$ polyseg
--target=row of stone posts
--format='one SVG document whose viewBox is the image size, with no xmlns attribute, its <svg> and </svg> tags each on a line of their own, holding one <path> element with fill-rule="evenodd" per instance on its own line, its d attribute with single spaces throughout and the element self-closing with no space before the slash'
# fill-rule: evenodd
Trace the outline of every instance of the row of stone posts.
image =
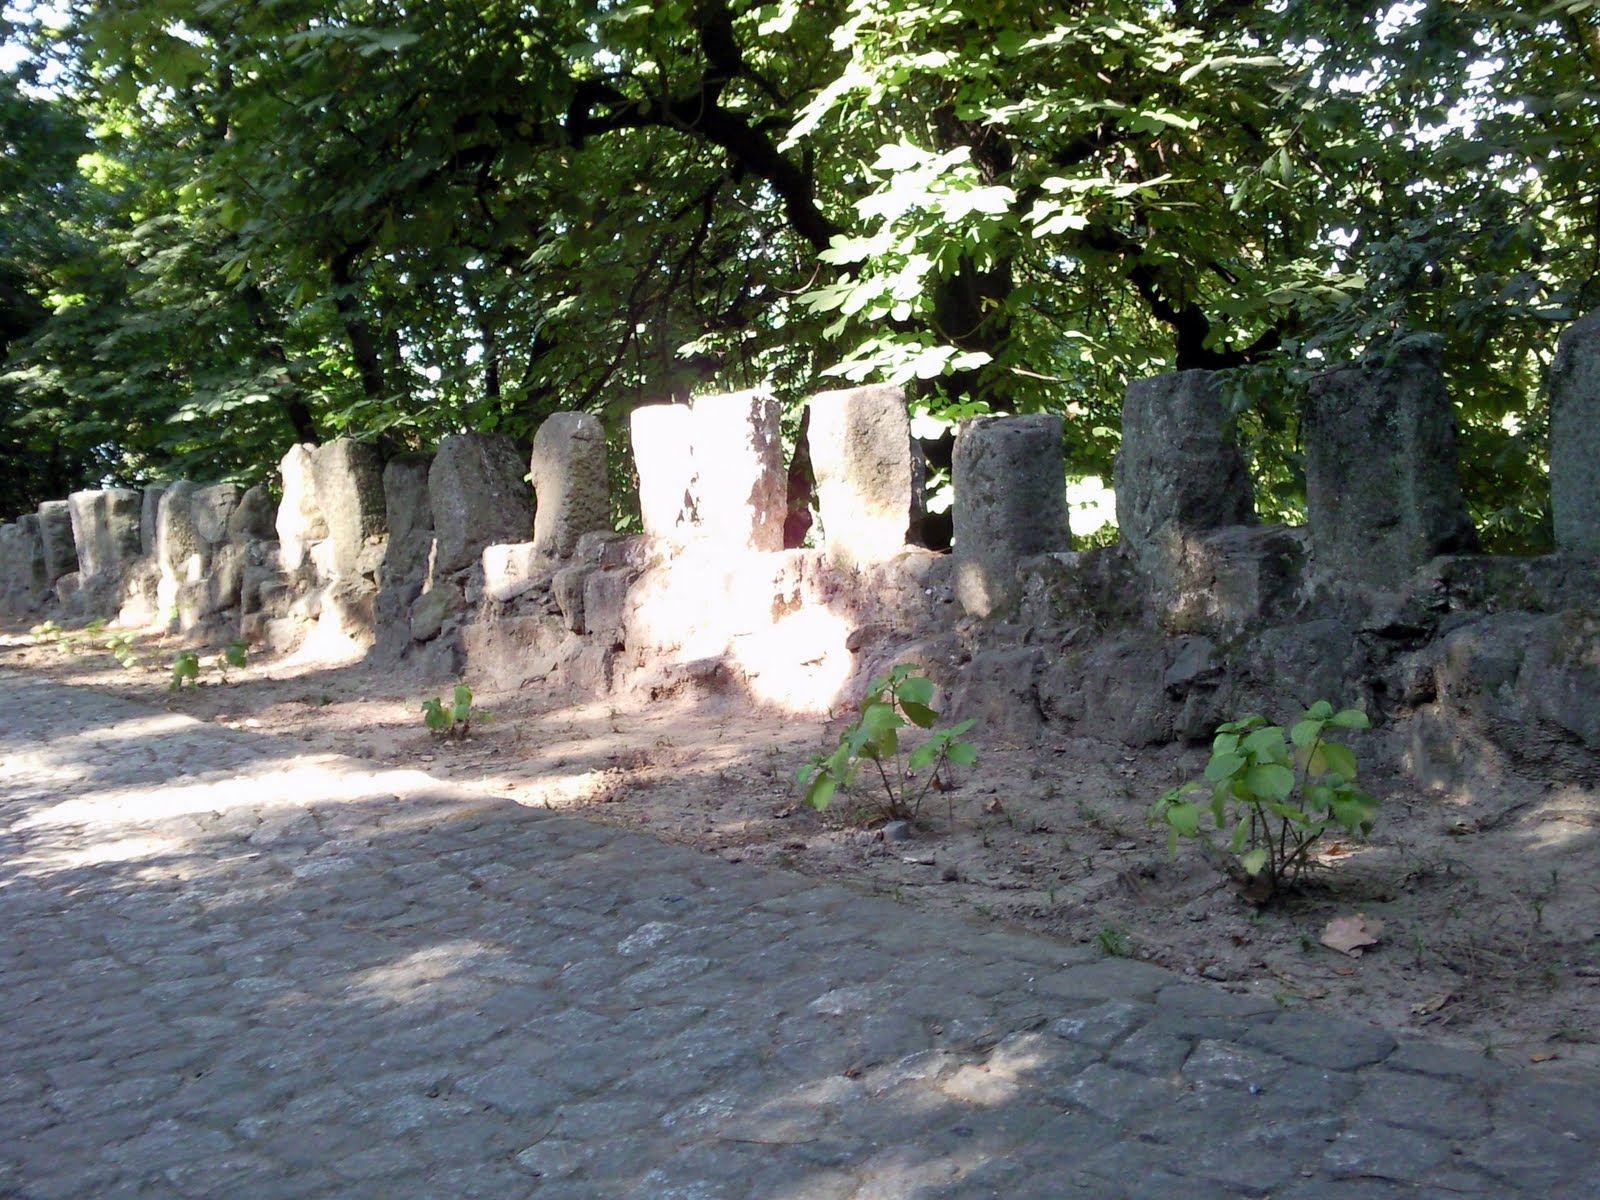
<svg viewBox="0 0 1600 1200">
<path fill-rule="evenodd" d="M 160 565 L 163 609 L 188 588 L 190 603 L 210 612 L 237 599 L 247 570 L 295 572 L 315 552 L 317 574 L 333 581 L 407 577 L 406 605 L 437 581 L 477 565 L 488 544 L 526 545 L 532 562 L 568 559 L 584 534 L 611 528 L 604 429 L 586 413 L 550 417 L 535 437 L 530 474 L 507 437 L 472 434 L 446 439 L 437 455 L 382 464 L 374 448 L 347 441 L 293 449 L 282 464 L 284 501 L 274 520 L 266 494 L 225 485 L 81 492 L 0 528 L 0 601 L 11 613 L 35 610 L 53 594 L 104 612 L 104 592 L 142 555 Z M 1420 338 L 1381 365 L 1331 369 L 1312 382 L 1302 425 L 1307 491 L 1310 562 L 1321 575 L 1358 587 L 1394 591 L 1432 557 L 1476 546 L 1458 480 L 1453 406 L 1444 388 L 1437 343 Z M 1120 536 L 1130 559 L 1157 593 L 1198 562 L 1211 562 L 1210 586 L 1263 545 L 1288 546 L 1281 533 L 1247 534 L 1257 524 L 1249 476 L 1212 373 L 1188 370 L 1134 382 L 1127 390 L 1115 482 Z M 630 423 L 644 530 L 664 545 L 716 544 L 731 552 L 780 551 L 788 500 L 777 400 L 759 389 L 637 409 Z M 965 612 L 982 618 L 1003 611 L 1017 598 L 1019 565 L 1034 556 L 1070 549 L 1059 416 L 977 418 L 960 428 L 953 459 L 955 588 Z M 810 398 L 809 444 L 826 559 L 844 571 L 868 568 L 902 554 L 920 513 L 922 471 L 901 388 L 877 386 L 822 393 Z M 1600 312 L 1564 332 L 1552 372 L 1550 473 L 1557 549 L 1568 554 L 1600 557 Z M 243 547 L 276 534 L 276 558 L 256 563 Z M 399 523 L 410 549 L 385 548 Z"/>
</svg>

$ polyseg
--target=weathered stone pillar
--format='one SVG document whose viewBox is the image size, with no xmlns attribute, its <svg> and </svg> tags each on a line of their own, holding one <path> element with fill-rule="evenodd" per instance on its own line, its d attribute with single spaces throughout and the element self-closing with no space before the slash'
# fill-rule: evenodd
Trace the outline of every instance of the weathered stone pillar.
<svg viewBox="0 0 1600 1200">
<path fill-rule="evenodd" d="M 113 577 L 120 574 L 124 564 L 139 556 L 141 500 L 137 492 L 125 488 L 75 492 L 69 496 L 68 505 L 81 582 L 86 586 L 97 577 Z"/>
<path fill-rule="evenodd" d="M 880 385 L 821 393 L 810 398 L 809 444 L 827 559 L 837 565 L 853 567 L 883 562 L 903 552 L 915 513 L 916 464 L 904 391 L 897 385 Z"/>
<path fill-rule="evenodd" d="M 1121 442 L 1113 474 L 1120 539 L 1144 571 L 1165 572 L 1174 545 L 1187 536 L 1254 521 L 1253 494 L 1244 459 L 1233 437 L 1212 371 L 1186 370 L 1133 381 L 1127 389 L 1122 413 Z"/>
<path fill-rule="evenodd" d="M 578 411 L 553 414 L 540 425 L 532 444 L 530 476 L 535 498 L 533 544 L 537 553 L 564 558 L 571 556 L 582 533 L 611 529 L 610 495 L 605 434 L 601 423 L 592 415 Z"/>
<path fill-rule="evenodd" d="M 157 557 L 163 578 L 180 582 L 197 582 L 202 577 L 207 557 L 208 544 L 201 533 L 194 510 L 196 495 L 203 490 L 191 481 L 181 480 L 168 485 L 160 501 L 157 523 Z"/>
<path fill-rule="evenodd" d="M 1464 505 L 1459 482 L 1454 411 L 1442 378 L 1439 341 L 1430 338 L 1401 351 L 1390 366 L 1339 368 L 1313 379 L 1301 433 L 1306 455 L 1307 508 L 1316 570 L 1361 585 L 1389 590 L 1399 587 L 1415 570 L 1435 556 L 1476 548 L 1475 534 Z"/>
<path fill-rule="evenodd" d="M 227 543 L 229 523 L 240 502 L 242 490 L 238 484 L 224 483 L 198 487 L 191 497 L 191 511 L 197 531 L 209 547 Z"/>
<path fill-rule="evenodd" d="M 50 593 L 50 583 L 47 578 L 44 550 L 37 514 L 30 513 L 20 516 L 15 522 L 0 526 L 0 593 L 5 613 L 16 615 L 33 612 L 41 605 Z"/>
<path fill-rule="evenodd" d="M 782 551 L 783 525 L 787 510 L 787 483 L 780 432 L 780 405 L 768 391 L 758 390 L 698 397 L 691 404 L 694 472 L 693 492 L 701 536 L 730 551 Z"/>
<path fill-rule="evenodd" d="M 478 558 L 484 546 L 494 543 L 528 541 L 532 522 L 532 503 L 522 461 L 511 438 L 501 434 L 470 433 L 448 436 L 441 442 L 429 472 L 428 485 L 436 542 L 435 577 L 470 567 Z"/>
<path fill-rule="evenodd" d="M 335 577 L 345 577 L 361 573 L 363 554 L 369 540 L 382 536 L 388 530 L 381 458 L 376 447 L 347 438 L 340 438 L 318 446 L 311 457 L 315 496 L 332 546 L 331 560 Z"/>
<path fill-rule="evenodd" d="M 37 514 L 46 570 L 47 584 L 52 585 L 63 576 L 77 571 L 79 567 L 73 533 L 69 501 L 45 501 L 40 505 Z"/>
<path fill-rule="evenodd" d="M 244 492 L 227 522 L 227 534 L 229 542 L 270 541 L 276 538 L 276 508 L 265 488 L 255 484 Z"/>
<path fill-rule="evenodd" d="M 695 469 L 692 416 L 689 406 L 680 404 L 656 404 L 635 409 L 630 416 L 630 434 L 638 482 L 642 523 L 645 534 L 672 542 L 684 541 L 695 521 L 693 487 Z"/>
<path fill-rule="evenodd" d="M 1028 557 L 1072 548 L 1066 501 L 1061 417 L 1041 415 L 978 418 L 962 425 L 956 440 L 952 463 L 955 583 L 957 598 L 969 614 L 985 618 L 1010 604 L 1018 594 L 1017 566 Z"/>
<path fill-rule="evenodd" d="M 166 484 L 157 484 L 146 487 L 142 494 L 140 525 L 140 549 L 143 556 L 154 558 L 157 553 L 157 533 L 160 502 L 166 490 Z"/>
<path fill-rule="evenodd" d="M 305 561 L 309 544 L 328 537 L 327 523 L 317 500 L 314 471 L 314 445 L 300 444 L 291 447 L 280 462 L 282 498 L 276 517 L 276 528 L 280 545 L 280 560 L 284 570 L 298 571 Z"/>
<path fill-rule="evenodd" d="M 1600 309 L 1579 320 L 1562 333 L 1551 372 L 1549 469 L 1555 542 L 1558 552 L 1582 557 L 1600 558 Z"/>
</svg>

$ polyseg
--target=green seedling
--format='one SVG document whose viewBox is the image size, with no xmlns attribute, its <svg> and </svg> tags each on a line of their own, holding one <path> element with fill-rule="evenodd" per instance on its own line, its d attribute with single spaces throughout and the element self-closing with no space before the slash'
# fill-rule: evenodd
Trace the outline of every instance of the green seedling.
<svg viewBox="0 0 1600 1200">
<path fill-rule="evenodd" d="M 199 655 L 192 651 L 183 651 L 174 658 L 171 669 L 170 690 L 178 691 L 187 686 L 198 686 L 199 676 Z"/>
<path fill-rule="evenodd" d="M 242 640 L 236 638 L 227 645 L 217 659 L 217 667 L 224 683 L 228 681 L 228 668 L 243 669 L 248 664 L 248 644 Z"/>
<path fill-rule="evenodd" d="M 1205 776 L 1166 792 L 1152 809 L 1151 820 L 1166 824 L 1170 850 L 1184 837 L 1212 843 L 1212 832 L 1201 825 L 1208 814 L 1255 892 L 1262 900 L 1297 882 L 1311 861 L 1314 846 L 1331 827 L 1355 836 L 1365 836 L 1373 826 L 1376 801 L 1356 785 L 1357 763 L 1353 749 L 1330 736 L 1329 731 L 1368 729 L 1368 716 L 1356 709 L 1335 710 L 1327 701 L 1317 701 L 1292 727 L 1288 735 L 1257 714 L 1218 726 Z"/>
<path fill-rule="evenodd" d="M 53 620 L 48 620 L 30 627 L 29 634 L 37 641 L 43 643 L 52 643 L 57 641 L 61 638 L 63 631 L 62 627 Z"/>
<path fill-rule="evenodd" d="M 487 719 L 487 714 L 472 705 L 473 693 L 466 684 L 458 684 L 454 687 L 452 701 L 448 704 L 440 698 L 430 698 L 421 704 L 425 726 L 431 731 L 442 736 L 463 738 L 469 735 L 472 719 Z"/>
<path fill-rule="evenodd" d="M 124 670 L 132 670 L 143 661 L 136 648 L 137 636 L 131 632 L 110 634 L 104 641 L 105 647 Z"/>
<path fill-rule="evenodd" d="M 816 754 L 799 772 L 796 784 L 804 789 L 804 801 L 820 811 L 826 809 L 837 792 L 849 790 L 864 765 L 870 762 L 882 787 L 881 799 L 874 794 L 874 805 L 885 820 L 915 820 L 925 797 L 936 786 L 950 786 L 941 776 L 948 764 L 973 765 L 978 761 L 974 745 L 958 739 L 975 724 L 969 719 L 942 730 L 932 730 L 940 714 L 930 707 L 935 685 L 909 664 L 901 664 L 870 684 L 856 720 L 843 731 L 838 746 L 828 754 Z M 903 743 L 901 731 L 911 727 L 929 732 L 926 738 L 909 751 Z"/>
</svg>

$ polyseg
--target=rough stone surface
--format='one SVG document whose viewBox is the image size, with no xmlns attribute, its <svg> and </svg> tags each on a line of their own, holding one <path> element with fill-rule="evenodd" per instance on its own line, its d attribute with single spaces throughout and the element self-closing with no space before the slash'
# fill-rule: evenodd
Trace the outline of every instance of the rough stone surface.
<svg viewBox="0 0 1600 1200">
<path fill-rule="evenodd" d="M 541 552 L 537 542 L 516 543 L 503 543 L 487 546 L 482 553 L 483 593 L 490 601 L 506 603 L 549 581 L 555 564 Z"/>
<path fill-rule="evenodd" d="M 1371 368 L 1349 367 L 1323 373 L 1312 381 L 1302 433 L 1306 456 L 1307 505 L 1315 565 L 1321 573 L 1359 587 L 1398 589 L 1417 569 L 1437 555 L 1473 549 L 1476 537 L 1465 509 L 1459 484 L 1454 411 L 1443 381 L 1438 343 L 1427 340 L 1400 352 L 1392 365 Z"/>
<path fill-rule="evenodd" d="M 434 567 L 437 576 L 471 567 L 488 544 L 528 541 L 532 525 L 532 505 L 523 465 L 512 440 L 506 435 L 473 433 L 448 436 L 440 443 L 429 472 L 429 495 L 437 546 Z"/>
<path fill-rule="evenodd" d="M 141 497 L 137 491 L 125 489 L 107 489 L 73 493 L 67 498 L 80 576 L 86 583 L 94 577 L 119 575 L 126 564 L 139 556 L 140 548 Z"/>
<path fill-rule="evenodd" d="M 1137 563 L 1149 572 L 1164 573 L 1174 544 L 1191 535 L 1251 522 L 1254 518 L 1253 494 L 1244 459 L 1236 443 L 1212 371 L 1188 370 L 1133 381 L 1127 389 L 1122 414 L 1121 441 L 1114 474 L 1119 535 Z"/>
<path fill-rule="evenodd" d="M 693 427 L 690 407 L 682 404 L 659 404 L 634 409 L 630 418 L 630 435 L 638 480 L 642 524 L 646 534 L 672 543 L 689 536 L 695 523 Z"/>
<path fill-rule="evenodd" d="M 9 944 L 0 979 L 0 1191 L 21 1197 L 549 1197 L 1017 1198 L 1345 1200 L 1473 1195 L 1506 1200 L 1591 1200 L 1599 1188 L 1600 1088 L 1392 1039 L 1379 1030 L 1206 992 L 1162 970 L 1001 928 L 978 927 L 795 875 L 723 863 L 690 850 L 397 771 L 328 756 L 286 760 L 282 743 L 6 671 L 0 722 L 0 841 L 7 857 L 0 916 Z M 891 1044 L 874 1035 L 884 1013 L 897 1018 Z"/>
<path fill-rule="evenodd" d="M 444 580 L 418 597 L 410 608 L 410 631 L 412 639 L 419 642 L 428 641 L 438 636 L 448 620 L 464 611 L 465 602 L 462 590 L 451 581 Z"/>
<path fill-rule="evenodd" d="M 260 485 L 254 485 L 244 492 L 237 507 L 229 518 L 227 529 L 228 540 L 238 542 L 276 540 L 276 509 L 267 490 Z"/>
<path fill-rule="evenodd" d="M 140 526 L 141 555 L 153 558 L 157 555 L 157 536 L 159 512 L 161 499 L 166 490 L 166 484 L 155 484 L 146 487 L 142 492 Z"/>
<path fill-rule="evenodd" d="M 780 405 L 769 392 L 758 390 L 698 397 L 693 402 L 691 412 L 694 471 L 693 491 L 700 535 L 726 551 L 782 551 L 783 525 L 787 510 L 787 481 L 779 425 Z"/>
<path fill-rule="evenodd" d="M 1559 551 L 1588 558 L 1600 558 L 1600 309 L 1583 317 L 1562 333 L 1550 375 L 1550 426 L 1549 469 L 1555 540 Z"/>
<path fill-rule="evenodd" d="M 363 553 L 370 540 L 386 533 L 388 529 L 381 457 L 375 446 L 346 438 L 340 438 L 317 447 L 312 457 L 312 467 L 317 503 L 327 527 L 327 535 L 332 544 L 333 574 L 343 576 L 359 574 Z"/>
<path fill-rule="evenodd" d="M 904 391 L 900 386 L 879 385 L 824 393 L 811 397 L 808 440 L 828 561 L 850 567 L 885 561 L 903 552 L 917 509 L 915 490 L 918 473 Z"/>
<path fill-rule="evenodd" d="M 965 423 L 958 433 L 953 457 L 955 582 L 957 599 L 968 614 L 985 618 L 1011 605 L 1021 594 L 1018 567 L 1030 556 L 1071 549 L 1066 502 L 1061 417 L 1043 414 L 1017 417 L 984 417 Z"/>
<path fill-rule="evenodd" d="M 554 414 L 542 423 L 533 440 L 529 475 L 535 495 L 533 543 L 540 553 L 558 557 L 571 557 L 580 536 L 586 532 L 611 529 L 610 495 L 605 433 L 599 421 L 588 413 L 568 412 Z"/>
<path fill-rule="evenodd" d="M 317 500 L 314 467 L 316 446 L 308 444 L 292 445 L 280 462 L 280 477 L 282 485 L 282 500 L 277 511 L 276 528 L 282 551 L 284 569 L 297 572 L 304 563 L 309 545 L 328 536 L 327 522 Z"/>
<path fill-rule="evenodd" d="M 1237 526 L 1181 537 L 1170 530 L 1158 536 L 1157 543 L 1170 538 L 1168 550 L 1162 555 L 1167 567 L 1158 577 L 1147 579 L 1160 625 L 1170 633 L 1218 633 L 1230 636 L 1291 619 L 1304 602 L 1302 590 L 1307 555 L 1305 531 L 1281 526 L 1252 527 Z"/>
<path fill-rule="evenodd" d="M 243 491 L 237 484 L 226 483 L 200 487 L 194 494 L 190 505 L 197 530 L 207 544 L 214 546 L 228 541 L 230 521 L 242 498 Z"/>
<path fill-rule="evenodd" d="M 69 503 L 64 500 L 43 502 L 39 507 L 37 515 L 44 556 L 47 584 L 52 586 L 61 576 L 78 570 L 78 562 Z"/>
<path fill-rule="evenodd" d="M 167 486 L 161 498 L 157 524 L 157 559 L 164 577 L 187 582 L 197 581 L 208 557 L 208 544 L 201 534 L 194 512 L 195 497 L 201 489 L 191 481 L 177 481 Z"/>
<path fill-rule="evenodd" d="M 0 610 L 9 615 L 21 615 L 34 612 L 50 594 L 43 544 L 37 514 L 29 513 L 21 516 L 14 522 L 0 526 Z"/>
</svg>

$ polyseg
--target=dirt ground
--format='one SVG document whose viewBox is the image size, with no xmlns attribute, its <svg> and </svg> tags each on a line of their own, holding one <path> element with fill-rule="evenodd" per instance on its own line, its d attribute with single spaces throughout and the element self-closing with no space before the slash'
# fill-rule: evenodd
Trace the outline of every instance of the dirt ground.
<svg viewBox="0 0 1600 1200">
<path fill-rule="evenodd" d="M 68 645 L 15 632 L 0 637 L 0 664 L 114 692 L 224 725 L 394 766 L 412 766 L 515 799 L 646 832 L 732 861 L 763 864 L 845 882 L 907 904 L 1001 922 L 1151 962 L 1291 1007 L 1362 1019 L 1553 1071 L 1600 1063 L 1600 796 L 1576 789 L 1527 782 L 1494 798 L 1425 794 L 1398 777 L 1365 777 L 1381 805 L 1370 841 L 1329 840 L 1315 876 L 1299 894 L 1264 908 L 1251 903 L 1191 845 L 1169 856 L 1164 835 L 1145 821 L 1152 801 L 1166 788 L 1201 771 L 1203 751 L 1171 747 L 1141 752 L 1074 739 L 1023 748 L 972 731 L 981 761 L 956 773 L 953 789 L 931 795 L 909 840 L 893 841 L 839 803 L 821 815 L 802 804 L 793 779 L 810 754 L 833 746 L 850 713 L 824 720 L 758 712 L 735 700 L 576 701 L 531 690 L 474 697 L 486 713 L 462 740 L 438 738 L 422 726 L 421 700 L 449 689 L 354 665 L 260 659 L 222 676 L 212 652 L 202 652 L 200 686 L 168 689 L 178 641 L 144 638 L 135 649 L 144 661 L 126 669 L 104 648 L 105 634 Z M 1354 958 L 1320 944 L 1329 921 L 1358 914 L 1382 925 L 1376 944 Z"/>
</svg>

